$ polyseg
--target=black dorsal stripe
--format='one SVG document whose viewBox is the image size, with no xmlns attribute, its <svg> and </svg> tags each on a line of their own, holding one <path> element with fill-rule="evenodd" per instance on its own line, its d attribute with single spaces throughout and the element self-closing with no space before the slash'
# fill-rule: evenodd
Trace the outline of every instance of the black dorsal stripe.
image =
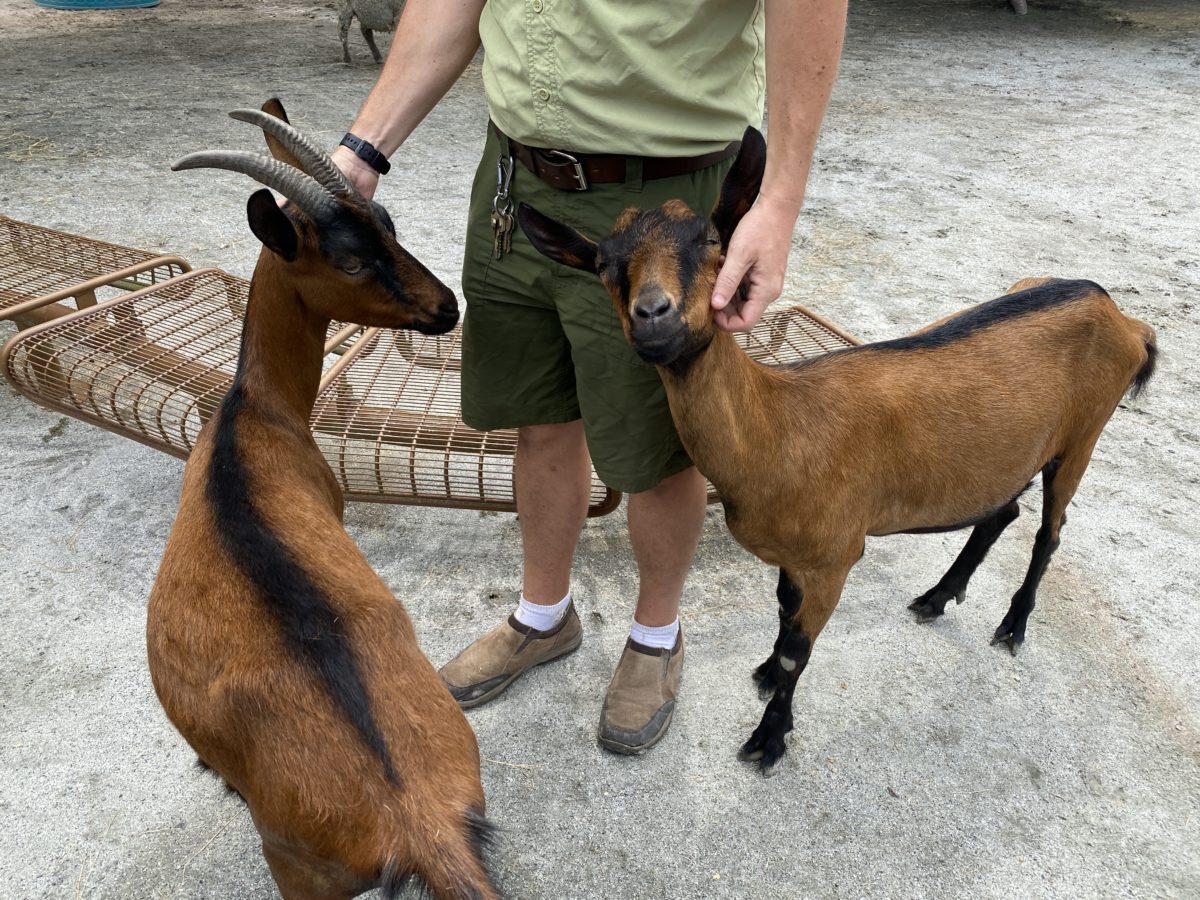
<svg viewBox="0 0 1200 900">
<path fill-rule="evenodd" d="M 246 403 L 240 373 L 219 411 L 207 490 L 221 546 L 256 589 L 280 629 L 288 652 L 316 675 L 334 701 L 380 761 L 389 781 L 398 782 L 389 751 L 374 719 L 363 681 L 345 630 L 327 597 L 294 559 L 285 544 L 267 527 L 253 504 L 249 476 L 239 454 L 235 423 Z"/>
<path fill-rule="evenodd" d="M 826 360 L 847 355 L 885 351 L 915 351 L 940 348 L 951 345 L 998 323 L 1012 320 L 1057 306 L 1077 301 L 1096 293 L 1108 295 L 1097 283 L 1086 280 L 1064 280 L 1060 279 L 1015 293 L 1004 295 L 970 309 L 932 330 L 899 338 L 850 347 L 784 364 L 778 368 L 802 369 L 812 365 L 819 365 Z"/>
<path fill-rule="evenodd" d="M 1012 294 L 1005 295 L 979 305 L 959 315 L 938 327 L 924 333 L 862 346 L 861 350 L 912 350 L 941 347 L 956 342 L 992 325 L 1079 300 L 1095 293 L 1105 293 L 1097 283 L 1084 280 L 1053 280 L 1047 283 Z"/>
</svg>

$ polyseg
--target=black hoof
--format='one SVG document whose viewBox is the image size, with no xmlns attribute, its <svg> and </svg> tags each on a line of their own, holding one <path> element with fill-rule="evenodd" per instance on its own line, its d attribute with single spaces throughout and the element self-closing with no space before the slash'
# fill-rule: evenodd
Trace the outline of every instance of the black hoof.
<svg viewBox="0 0 1200 900">
<path fill-rule="evenodd" d="M 917 613 L 918 619 L 924 621 L 928 621 L 944 615 L 946 604 L 953 598 L 960 605 L 966 598 L 966 591 L 965 587 L 957 592 L 942 590 L 935 588 L 928 591 L 909 604 L 908 609 Z"/>
<path fill-rule="evenodd" d="M 750 762 L 757 762 L 761 771 L 766 775 L 774 774 L 775 768 L 786 752 L 785 737 L 793 728 L 792 716 L 789 711 L 786 715 L 777 714 L 768 708 L 761 722 L 739 752 L 739 760 Z"/>
<path fill-rule="evenodd" d="M 760 736 L 758 729 L 754 734 L 741 748 L 738 755 L 739 759 L 746 762 L 757 762 L 761 773 L 767 776 L 775 774 L 779 763 L 787 751 L 783 735 Z"/>
<path fill-rule="evenodd" d="M 1016 655 L 1018 647 L 1024 642 L 1025 634 L 1025 620 L 1020 620 L 1010 611 L 994 634 L 991 644 L 1006 644 L 1009 648 L 1012 655 Z"/>
</svg>

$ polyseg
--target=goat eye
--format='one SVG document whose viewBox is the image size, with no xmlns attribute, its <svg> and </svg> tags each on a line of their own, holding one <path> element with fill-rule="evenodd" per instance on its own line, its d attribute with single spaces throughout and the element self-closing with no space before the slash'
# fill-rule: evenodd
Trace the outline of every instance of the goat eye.
<svg viewBox="0 0 1200 900">
<path fill-rule="evenodd" d="M 719 246 L 720 244 L 719 239 L 707 239 L 702 242 L 702 246 Z"/>
<path fill-rule="evenodd" d="M 355 261 L 343 263 L 340 267 L 345 274 L 352 275 L 356 275 L 362 272 L 364 268 L 363 262 Z"/>
</svg>

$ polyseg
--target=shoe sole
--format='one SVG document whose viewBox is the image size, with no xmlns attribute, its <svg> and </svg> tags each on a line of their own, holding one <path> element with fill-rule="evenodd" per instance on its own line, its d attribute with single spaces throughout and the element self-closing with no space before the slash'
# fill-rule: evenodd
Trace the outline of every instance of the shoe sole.
<svg viewBox="0 0 1200 900">
<path fill-rule="evenodd" d="M 598 734 L 597 739 L 601 747 L 614 753 L 630 756 L 640 756 L 657 744 L 666 734 L 673 719 L 674 708 L 661 727 L 652 739 L 643 744 L 632 746 Z"/>
<path fill-rule="evenodd" d="M 550 656 L 534 664 L 519 670 L 480 696 L 464 701 L 456 701 L 462 710 L 473 709 L 486 703 L 498 696 L 520 676 L 533 669 L 566 656 L 578 649 L 582 641 L 582 633 L 572 641 Z"/>
</svg>

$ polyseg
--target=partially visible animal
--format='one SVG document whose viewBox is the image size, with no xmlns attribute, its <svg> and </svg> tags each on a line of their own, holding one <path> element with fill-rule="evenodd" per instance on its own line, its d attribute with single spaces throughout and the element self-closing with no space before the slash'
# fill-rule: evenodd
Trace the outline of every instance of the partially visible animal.
<svg viewBox="0 0 1200 900">
<path fill-rule="evenodd" d="M 343 62 L 347 65 L 352 64 L 348 46 L 348 35 L 351 22 L 357 17 L 360 29 L 376 63 L 382 63 L 382 57 L 374 41 L 373 31 L 393 32 L 405 5 L 405 0 L 337 0 L 337 6 L 339 33 L 343 49 Z"/>
<path fill-rule="evenodd" d="M 399 244 L 386 210 L 358 194 L 320 149 L 288 124 L 281 104 L 272 100 L 262 109 L 230 114 L 262 128 L 275 158 L 247 152 L 202 152 L 184 157 L 173 169 L 216 168 L 241 172 L 282 193 L 289 203 L 282 210 L 269 190 L 254 192 L 248 203 L 249 227 L 264 245 L 251 280 L 237 373 L 217 415 L 203 427 L 185 469 L 179 509 L 149 601 L 147 643 L 152 683 L 168 716 L 208 768 L 245 800 L 262 840 L 262 851 L 284 900 L 343 900 L 380 885 L 389 898 L 409 878 L 419 879 L 437 898 L 496 898 L 482 855 L 489 834 L 475 735 L 420 648 L 409 616 L 342 527 L 342 492 L 307 428 L 321 374 L 324 342 L 331 318 L 439 335 L 459 319 L 455 295 Z"/>
<path fill-rule="evenodd" d="M 750 128 L 710 218 L 703 218 L 678 200 L 652 210 L 627 209 L 600 244 L 524 205 L 518 210 L 521 227 L 538 250 L 561 263 L 598 274 L 613 299 L 624 332 L 642 358 L 658 366 L 683 446 L 720 494 L 729 528 L 736 540 L 766 563 L 778 567 L 779 631 L 772 653 L 753 675 L 770 702 L 740 754 L 768 771 L 782 758 L 793 723 L 792 696 L 815 640 L 833 612 L 850 569 L 863 554 L 866 536 L 974 528 L 965 547 L 943 578 L 909 606 L 922 618 L 940 617 L 951 597 L 962 603 L 970 577 L 1001 533 L 1019 514 L 1018 498 L 1040 471 L 1044 497 L 1042 520 L 1027 573 L 992 640 L 1015 651 L 1023 641 L 1038 585 L 1058 541 L 1065 514 L 1102 430 L 1124 395 L 1142 390 L 1154 370 L 1156 347 L 1154 329 L 1122 314 L 1105 291 L 1090 281 L 1032 279 L 1015 284 L 1009 294 L 957 314 L 908 337 L 850 348 L 782 368 L 754 363 L 714 321 L 709 298 L 733 229 L 758 197 L 767 151 L 762 135 Z"/>
</svg>

